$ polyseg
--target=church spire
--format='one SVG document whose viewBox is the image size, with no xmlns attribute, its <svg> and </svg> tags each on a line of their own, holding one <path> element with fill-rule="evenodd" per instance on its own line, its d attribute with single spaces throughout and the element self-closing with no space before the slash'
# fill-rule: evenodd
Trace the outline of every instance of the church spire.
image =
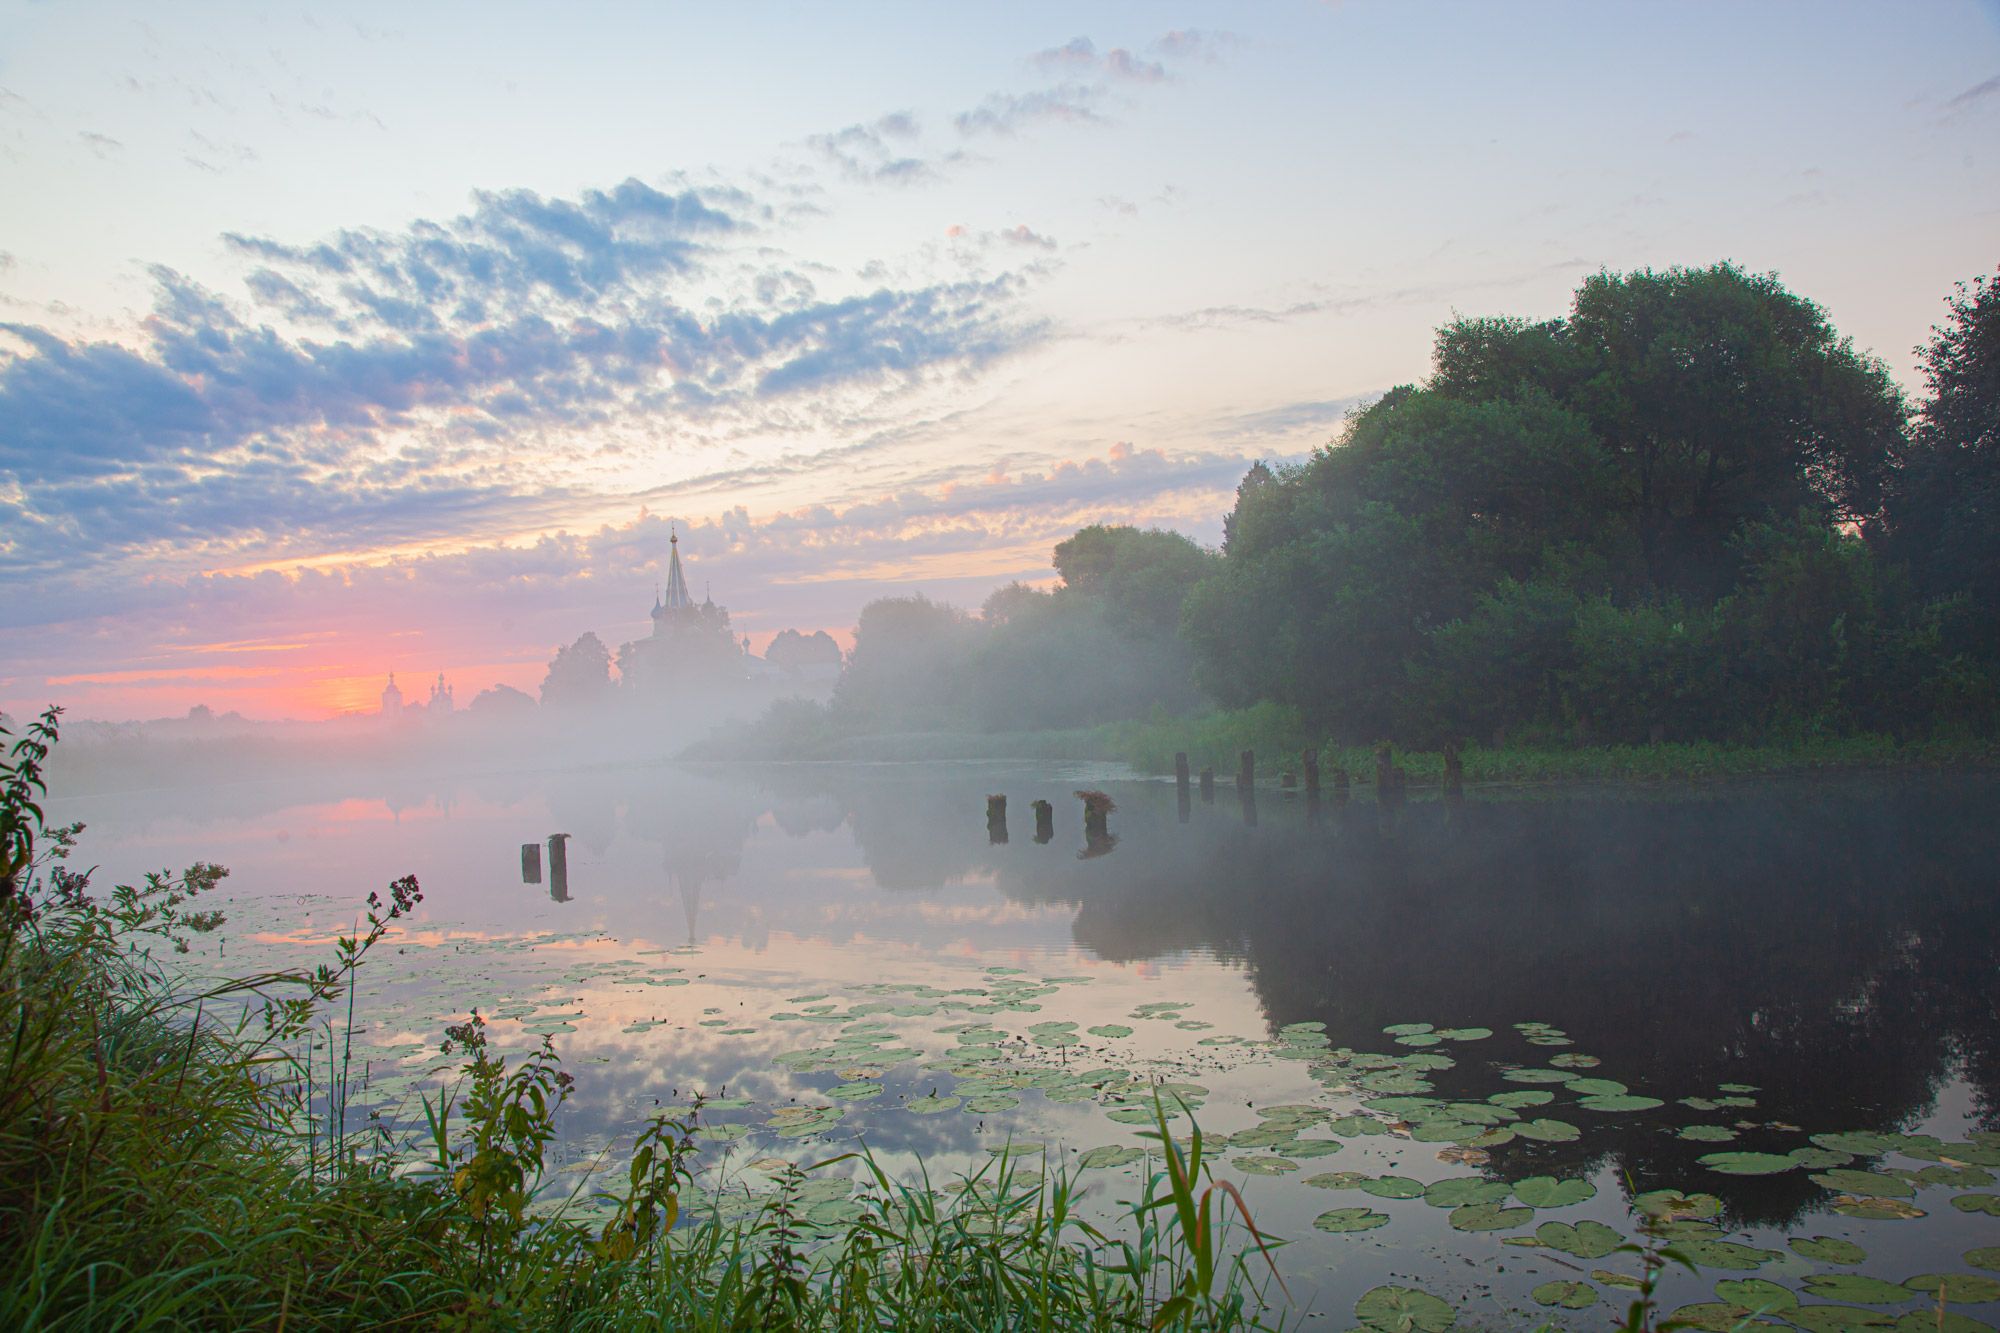
<svg viewBox="0 0 2000 1333">
<path fill-rule="evenodd" d="M 690 594 L 679 557 L 677 531 L 670 530 L 670 561 L 666 589 L 661 604 L 662 609 L 668 611 L 692 609 L 695 604 Z"/>
</svg>

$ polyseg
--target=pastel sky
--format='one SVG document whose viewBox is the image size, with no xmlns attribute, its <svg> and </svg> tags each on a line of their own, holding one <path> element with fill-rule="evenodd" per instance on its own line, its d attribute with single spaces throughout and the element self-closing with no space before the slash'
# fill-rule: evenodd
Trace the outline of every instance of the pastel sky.
<svg viewBox="0 0 2000 1333">
<path fill-rule="evenodd" d="M 1454 313 L 1556 315 L 1594 270 L 1733 261 L 1781 276 L 1914 389 L 1913 355 L 1951 287 L 2000 261 L 2000 2 L 1605 3 L 645 4 L 69 4 L 0 2 L 0 708 L 19 713 L 54 700 L 101 719 L 176 715 L 198 702 L 264 717 L 321 717 L 370 705 L 385 672 L 450 676 L 461 700 L 498 681 L 533 691 L 555 646 L 590 628 L 612 645 L 641 635 L 674 526 L 691 570 L 758 646 L 783 627 L 845 631 L 870 598 L 913 590 L 970 606 L 1006 579 L 1048 580 L 1052 544 L 1093 520 L 1170 525 L 1210 543 L 1248 461 L 1299 457 L 1334 434 L 1348 408 L 1425 372 L 1433 329 Z"/>
</svg>

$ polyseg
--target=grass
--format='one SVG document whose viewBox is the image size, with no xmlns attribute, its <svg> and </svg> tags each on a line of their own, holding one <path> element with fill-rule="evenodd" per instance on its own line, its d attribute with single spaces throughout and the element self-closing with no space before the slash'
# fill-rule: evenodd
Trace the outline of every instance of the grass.
<svg viewBox="0 0 2000 1333">
<path fill-rule="evenodd" d="M 228 872 L 207 863 L 100 896 L 68 863 L 79 828 L 45 828 L 38 803 L 58 717 L 53 709 L 8 749 L 0 773 L 0 1327 L 11 1329 L 319 1328 L 795 1330 L 1228 1329 L 1266 1327 L 1277 1267 L 1233 1188 L 1211 1177 L 1198 1130 L 1183 1147 L 1157 1112 L 1158 1167 L 1115 1227 L 1086 1220 L 1074 1176 L 1031 1169 L 1004 1153 L 950 1190 L 893 1177 L 865 1151 L 790 1169 L 754 1216 L 730 1221 L 697 1186 L 698 1114 L 657 1115 L 640 1130 L 610 1187 L 583 1201 L 553 1189 L 543 1165 L 573 1083 L 550 1044 L 511 1061 L 491 1051 L 478 1015 L 445 1033 L 445 1049 L 463 1058 L 456 1079 L 425 1098 L 417 1131 L 349 1120 L 355 977 L 422 895 L 415 878 L 398 880 L 321 967 L 193 984 L 171 959 L 223 919 L 198 903 Z M 856 1214 L 829 1233 L 805 1221 L 800 1202 L 816 1172 L 861 1170 L 866 1184 Z"/>
</svg>

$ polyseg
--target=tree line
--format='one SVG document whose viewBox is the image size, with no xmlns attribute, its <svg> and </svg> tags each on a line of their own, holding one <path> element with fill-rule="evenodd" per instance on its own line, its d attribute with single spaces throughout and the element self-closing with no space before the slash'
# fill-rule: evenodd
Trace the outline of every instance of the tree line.
<svg viewBox="0 0 2000 1333">
<path fill-rule="evenodd" d="M 1561 319 L 1459 318 L 1438 330 L 1429 377 L 1388 391 L 1301 464 L 1248 470 L 1215 552 L 1170 532 L 1090 526 L 1055 548 L 1055 588 L 1003 587 L 975 615 L 916 596 L 868 605 L 827 722 L 882 728 L 1077 726 L 1144 715 L 1273 701 L 1295 709 L 1312 734 L 1347 744 L 1579 744 L 1673 740 L 1782 740 L 1834 734 L 1990 734 L 2000 713 L 2000 280 L 1960 283 L 1919 356 L 1925 392 L 1912 404 L 1878 359 L 1856 350 L 1821 309 L 1776 280 L 1728 264 L 1591 276 Z"/>
</svg>

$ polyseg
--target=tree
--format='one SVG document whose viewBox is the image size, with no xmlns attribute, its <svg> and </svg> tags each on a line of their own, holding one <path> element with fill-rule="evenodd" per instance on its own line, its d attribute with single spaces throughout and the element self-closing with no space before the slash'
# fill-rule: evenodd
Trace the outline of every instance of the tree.
<svg viewBox="0 0 2000 1333">
<path fill-rule="evenodd" d="M 1971 652 L 1989 662 L 2000 661 L 2000 277 L 1982 276 L 1970 284 L 1959 283 L 1947 303 L 1950 316 L 1917 351 L 1930 395 L 1922 404 L 1889 513 L 1888 549 L 1908 563 L 1920 594 L 1930 599 L 1963 598 L 1964 607 L 1946 617 L 1954 649 Z"/>
<path fill-rule="evenodd" d="M 586 632 L 568 647 L 560 648 L 550 663 L 540 690 L 540 698 L 544 706 L 571 708 L 595 706 L 608 701 L 612 693 L 609 651 L 594 632 Z"/>
<path fill-rule="evenodd" d="M 765 661 L 788 672 L 817 668 L 836 671 L 843 665 L 843 655 L 836 641 L 823 630 L 816 630 L 809 637 L 794 629 L 786 629 L 775 635 L 764 653 Z"/>
</svg>

